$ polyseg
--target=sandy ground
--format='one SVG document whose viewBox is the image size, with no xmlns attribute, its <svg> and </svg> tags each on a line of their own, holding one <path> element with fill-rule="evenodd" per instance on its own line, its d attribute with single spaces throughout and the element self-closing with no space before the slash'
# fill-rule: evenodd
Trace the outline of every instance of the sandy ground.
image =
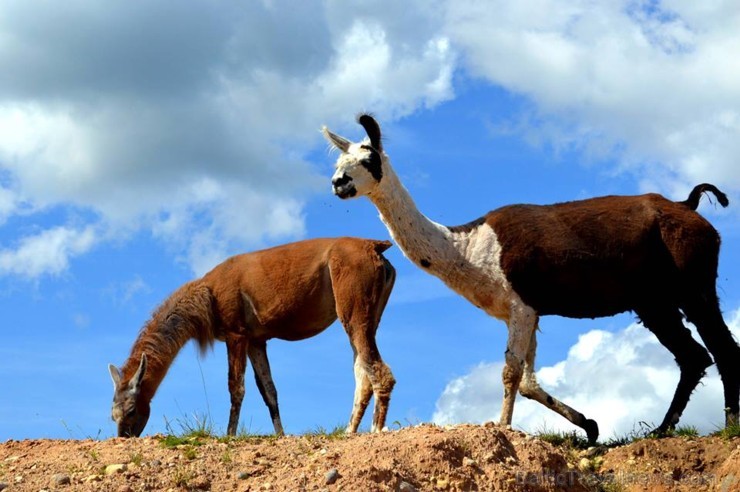
<svg viewBox="0 0 740 492">
<path fill-rule="evenodd" d="M 278 438 L 254 437 L 230 440 L 208 438 L 167 448 L 161 436 L 134 439 L 82 440 L 38 440 L 10 441 L 0 444 L 0 490 L 10 491 L 95 490 L 126 492 L 145 490 L 282 491 L 320 490 L 333 491 L 426 491 L 443 490 L 520 491 L 582 490 L 627 491 L 639 490 L 678 491 L 709 490 L 740 491 L 740 439 L 723 439 L 714 437 L 650 439 L 617 448 L 576 451 L 554 446 L 537 438 L 490 423 L 483 425 L 463 425 L 445 428 L 427 425 L 376 434 L 334 437 L 309 435 Z"/>
</svg>

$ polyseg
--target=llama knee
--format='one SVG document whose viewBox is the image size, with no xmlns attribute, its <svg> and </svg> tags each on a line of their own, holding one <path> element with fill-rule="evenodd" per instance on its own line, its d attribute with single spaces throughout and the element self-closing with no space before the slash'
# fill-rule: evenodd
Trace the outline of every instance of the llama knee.
<svg viewBox="0 0 740 492">
<path fill-rule="evenodd" d="M 522 378 L 524 361 L 520 358 L 515 356 L 509 351 L 507 351 L 505 365 L 502 374 L 502 379 L 505 391 L 505 394 L 514 393 L 516 392 L 521 382 Z"/>
<path fill-rule="evenodd" d="M 389 367 L 381 361 L 378 361 L 373 363 L 369 372 L 371 374 L 370 379 L 376 399 L 384 398 L 388 400 L 395 385 L 396 381 Z"/>
</svg>

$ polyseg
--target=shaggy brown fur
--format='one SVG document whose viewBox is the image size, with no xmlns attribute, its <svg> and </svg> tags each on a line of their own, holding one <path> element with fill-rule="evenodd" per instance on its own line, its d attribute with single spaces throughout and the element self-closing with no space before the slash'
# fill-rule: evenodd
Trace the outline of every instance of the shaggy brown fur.
<svg viewBox="0 0 740 492">
<path fill-rule="evenodd" d="M 265 343 L 270 339 L 301 340 L 318 334 L 339 318 L 348 334 L 355 356 L 356 395 L 348 431 L 355 432 L 372 395 L 376 401 L 372 430 L 381 430 L 384 425 L 391 392 L 395 381 L 390 370 L 381 358 L 375 340 L 375 333 L 395 280 L 395 270 L 381 254 L 390 246 L 390 242 L 349 238 L 308 240 L 229 258 L 200 279 L 185 284 L 169 297 L 155 312 L 140 334 L 121 370 L 110 367 L 115 386 L 113 416 L 119 425 L 119 435 L 138 435 L 142 432 L 149 414 L 149 404 L 176 355 L 185 343 L 194 338 L 203 353 L 218 339 L 226 342 L 229 361 L 229 388 L 232 403 L 228 432 L 235 435 L 244 392 L 244 377 L 247 356 L 252 361 L 259 390 L 270 411 L 277 434 L 283 433 L 277 402 L 277 394 L 271 377 Z"/>
</svg>

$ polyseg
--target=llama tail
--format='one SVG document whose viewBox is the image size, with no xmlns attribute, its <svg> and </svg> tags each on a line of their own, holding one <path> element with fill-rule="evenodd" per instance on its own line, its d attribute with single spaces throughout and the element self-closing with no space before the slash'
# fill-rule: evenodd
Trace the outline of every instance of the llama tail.
<svg viewBox="0 0 740 492">
<path fill-rule="evenodd" d="M 391 242 L 387 240 L 367 240 L 372 243 L 374 251 L 379 254 L 381 254 L 392 246 Z"/>
<path fill-rule="evenodd" d="M 727 196 L 712 184 L 704 183 L 696 186 L 693 189 L 690 193 L 688 198 L 684 201 L 680 202 L 693 210 L 697 210 L 702 194 L 708 192 L 712 192 L 722 207 L 727 207 L 729 203 Z"/>
</svg>

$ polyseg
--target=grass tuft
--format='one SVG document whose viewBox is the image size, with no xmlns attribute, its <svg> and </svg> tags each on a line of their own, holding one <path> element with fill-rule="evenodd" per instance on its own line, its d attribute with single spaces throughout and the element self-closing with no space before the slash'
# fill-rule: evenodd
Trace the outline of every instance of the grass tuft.
<svg viewBox="0 0 740 492">
<path fill-rule="evenodd" d="M 572 449 L 587 449 L 589 446 L 588 440 L 576 431 L 567 432 L 559 431 L 554 431 L 544 426 L 534 433 L 534 436 L 557 447 L 564 447 Z"/>
<path fill-rule="evenodd" d="M 341 439 L 346 437 L 344 425 L 338 424 L 332 430 L 328 430 L 322 426 L 317 426 L 314 430 L 305 432 L 305 435 L 313 437 L 324 437 L 330 439 Z"/>
<path fill-rule="evenodd" d="M 720 437 L 727 440 L 740 437 L 740 423 L 736 423 L 726 427 L 720 428 L 714 433 L 712 435 Z"/>
</svg>

